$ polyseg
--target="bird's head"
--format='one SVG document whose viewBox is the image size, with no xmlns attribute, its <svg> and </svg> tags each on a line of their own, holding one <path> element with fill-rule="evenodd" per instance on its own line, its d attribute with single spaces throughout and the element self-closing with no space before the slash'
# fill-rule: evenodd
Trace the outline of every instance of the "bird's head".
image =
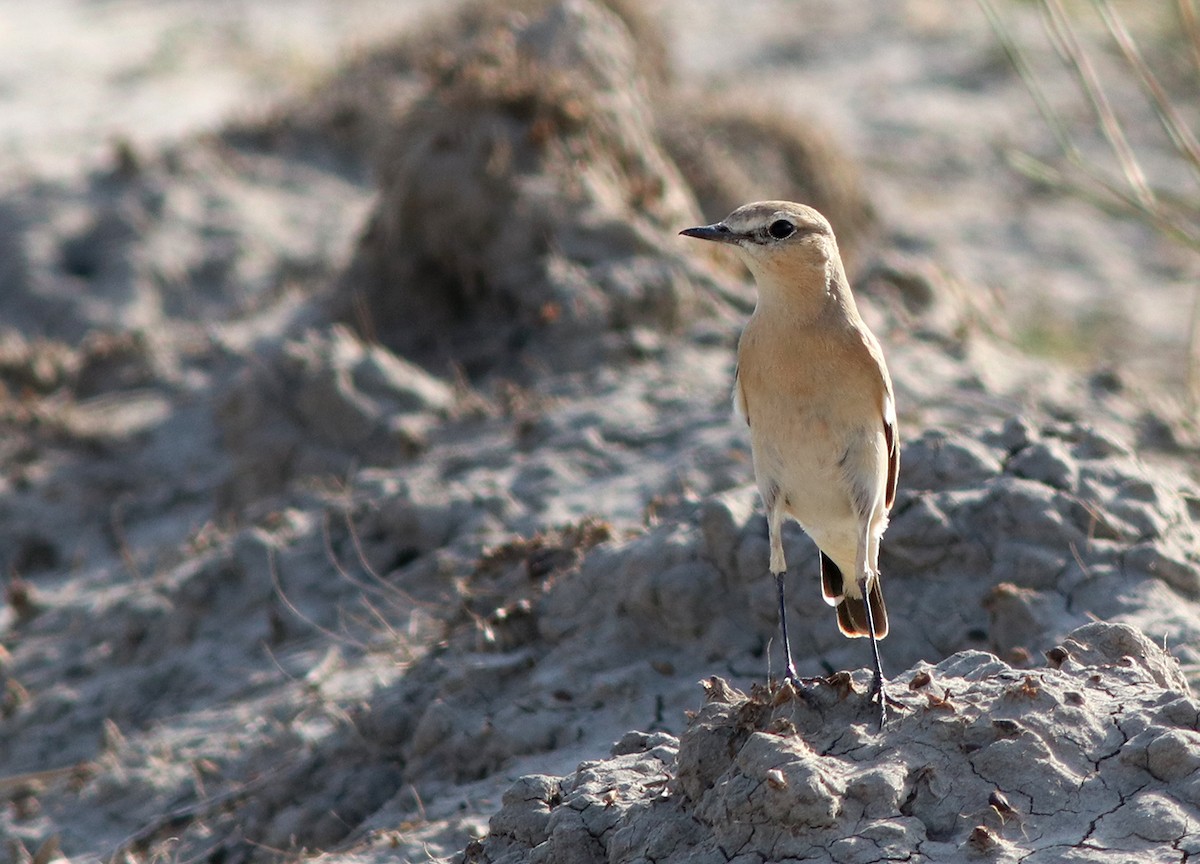
<svg viewBox="0 0 1200 864">
<path fill-rule="evenodd" d="M 742 205 L 719 223 L 682 230 L 681 235 L 732 245 L 760 283 L 777 279 L 801 278 L 816 271 L 826 275 L 832 262 L 840 262 L 835 239 L 829 222 L 816 210 L 803 204 L 781 201 L 765 201 Z"/>
</svg>

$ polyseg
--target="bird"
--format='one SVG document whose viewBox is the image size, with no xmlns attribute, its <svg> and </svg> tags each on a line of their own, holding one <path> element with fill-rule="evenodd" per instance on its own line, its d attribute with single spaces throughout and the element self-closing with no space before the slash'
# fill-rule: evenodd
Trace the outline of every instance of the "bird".
<svg viewBox="0 0 1200 864">
<path fill-rule="evenodd" d="M 792 657 L 787 627 L 785 595 L 786 564 L 781 533 L 785 517 L 795 520 L 818 547 L 823 599 L 836 608 L 839 630 L 848 637 L 869 637 L 874 669 L 867 704 L 877 703 L 880 729 L 886 721 L 887 702 L 878 645 L 890 628 L 878 570 L 879 547 L 897 493 L 899 449 L 894 391 L 880 344 L 858 312 L 830 222 L 813 207 L 786 201 L 761 201 L 740 206 L 720 222 L 682 230 L 684 236 L 731 246 L 756 279 L 756 307 L 739 337 L 733 392 L 734 409 L 748 424 L 755 479 L 766 513 L 770 548 L 769 569 L 775 578 L 787 679 L 802 688 Z"/>
</svg>

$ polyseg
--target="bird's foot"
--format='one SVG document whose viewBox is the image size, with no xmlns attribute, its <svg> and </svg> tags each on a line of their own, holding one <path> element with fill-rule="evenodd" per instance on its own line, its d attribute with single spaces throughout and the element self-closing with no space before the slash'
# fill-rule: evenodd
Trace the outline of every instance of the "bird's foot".
<svg viewBox="0 0 1200 864">
<path fill-rule="evenodd" d="M 825 679 L 820 677 L 801 677 L 792 666 L 788 671 L 776 692 L 783 696 L 784 688 L 790 688 L 792 698 L 799 698 L 810 704 L 819 686 L 825 683 Z"/>
<path fill-rule="evenodd" d="M 877 703 L 878 709 L 877 721 L 878 725 L 878 731 L 882 731 L 886 723 L 888 714 L 887 707 L 888 703 L 898 704 L 888 698 L 884 686 L 882 676 L 874 676 L 867 693 L 867 705 L 871 706 Z"/>
<path fill-rule="evenodd" d="M 823 683 L 826 680 L 821 676 L 802 677 L 791 672 L 785 679 L 792 687 L 798 691 L 810 690 Z"/>
</svg>

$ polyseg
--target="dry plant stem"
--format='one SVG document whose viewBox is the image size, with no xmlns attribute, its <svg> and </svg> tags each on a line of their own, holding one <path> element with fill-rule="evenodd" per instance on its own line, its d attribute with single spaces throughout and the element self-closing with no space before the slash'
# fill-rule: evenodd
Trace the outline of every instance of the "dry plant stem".
<svg viewBox="0 0 1200 864">
<path fill-rule="evenodd" d="M 1009 158 L 1014 167 L 1031 178 L 1074 193 L 1097 206 L 1139 218 L 1164 236 L 1200 252 L 1200 232 L 1196 227 L 1196 205 L 1175 195 L 1161 195 L 1151 188 L 1092 67 L 1059 0 L 1040 0 L 1044 28 L 1094 111 L 1101 132 L 1121 166 L 1125 185 L 1113 181 L 1102 169 L 1087 160 L 1073 142 L 1061 115 L 1050 105 L 1033 70 L 991 0 L 978 0 L 997 38 L 1063 153 L 1065 160 L 1079 176 L 1074 177 L 1028 154 L 1014 153 Z M 1137 78 L 1171 143 L 1196 178 L 1200 180 L 1200 144 L 1141 55 L 1128 29 L 1107 0 L 1093 0 L 1106 28 L 1122 56 Z M 1200 408 L 1200 293 L 1194 299 L 1188 333 L 1186 399 L 1190 411 Z M 1200 30 L 1192 0 L 1177 0 L 1180 23 L 1190 45 L 1197 72 L 1200 72 Z"/>
<path fill-rule="evenodd" d="M 1143 171 L 1125 137 L 1120 124 L 1106 96 L 1093 66 L 1078 40 L 1067 16 L 1058 0 L 1041 0 L 1047 30 L 1066 59 L 1080 86 L 1096 114 L 1102 132 L 1118 160 L 1127 181 L 1144 207 L 1157 208 L 1156 197 L 1148 185 Z"/>
<path fill-rule="evenodd" d="M 1078 81 L 1101 123 L 1101 131 L 1121 162 L 1128 189 L 1110 179 L 1102 170 L 1090 163 L 1074 143 L 1061 116 L 1050 104 L 1024 53 L 990 0 L 978 0 L 1003 49 L 1034 101 L 1040 115 L 1053 135 L 1068 164 L 1082 176 L 1074 178 L 1028 154 L 1014 154 L 1011 158 L 1014 167 L 1036 180 L 1079 194 L 1091 203 L 1143 219 L 1166 236 L 1200 252 L 1200 234 L 1192 224 L 1186 203 L 1182 205 L 1183 213 L 1169 211 L 1159 196 L 1145 185 L 1144 175 L 1132 153 L 1107 100 L 1057 0 L 1044 0 L 1044 19 L 1048 31 L 1067 63 L 1073 67 Z M 1129 154 L 1127 159 L 1122 158 L 1122 152 Z"/>
<path fill-rule="evenodd" d="M 1200 84 L 1200 27 L 1192 0 L 1178 0 L 1177 5 L 1182 28 L 1192 53 L 1193 62 L 1198 75 L 1197 84 Z"/>
<path fill-rule="evenodd" d="M 1024 53 L 1012 38 L 1012 34 L 997 11 L 991 0 L 977 0 L 1008 59 L 1018 74 L 1034 102 L 1041 117 L 1055 138 L 1061 150 L 1070 158 L 1078 158 L 1079 154 L 1058 114 L 1050 105 L 1027 61 Z"/>
<path fill-rule="evenodd" d="M 269 570 L 276 595 L 284 605 L 286 609 L 298 619 L 337 644 L 348 644 L 366 653 L 370 651 L 370 645 L 364 641 L 351 638 L 343 633 L 338 633 L 318 623 L 298 608 L 287 595 L 281 583 L 277 565 L 275 551 L 268 549 Z"/>
<path fill-rule="evenodd" d="M 369 582 L 354 576 L 341 561 L 333 547 L 331 528 L 332 514 L 327 512 L 322 523 L 323 542 L 328 559 L 337 571 L 338 575 L 367 595 L 382 596 L 392 601 L 399 601 L 411 608 L 419 608 L 430 610 L 439 608 L 436 603 L 421 600 L 399 587 L 390 583 L 376 571 L 367 558 L 347 503 L 341 514 L 359 566 L 371 578 Z"/>
<path fill-rule="evenodd" d="M 1165 131 L 1170 138 L 1175 148 L 1185 159 L 1195 176 L 1200 180 L 1200 145 L 1172 103 L 1170 98 L 1143 58 L 1131 36 L 1118 15 L 1107 0 L 1096 0 L 1098 9 L 1111 36 L 1146 91 L 1154 106 Z"/>
<path fill-rule="evenodd" d="M 125 569 L 135 583 L 142 583 L 144 579 L 126 535 L 123 524 L 124 507 L 130 497 L 122 494 L 112 505 L 109 511 L 111 536 Z"/>
<path fill-rule="evenodd" d="M 1123 211 L 1133 210 L 1141 215 L 1158 220 L 1157 211 L 1147 207 L 1138 199 L 1114 184 L 1097 169 L 1090 165 L 1074 143 L 1060 115 L 1050 104 L 1025 56 L 990 0 L 978 0 L 1002 47 L 1034 101 L 1039 113 L 1056 140 L 1067 162 L 1083 174 L 1091 186 L 1066 176 L 1059 170 L 1026 153 L 1011 154 L 1010 159 L 1015 168 L 1030 177 L 1052 186 L 1075 192 L 1095 204 L 1107 208 L 1117 203 Z M 1194 243 L 1200 248 L 1200 237 Z M 1097 188 L 1106 194 L 1097 195 Z"/>
<path fill-rule="evenodd" d="M 1173 146 L 1190 168 L 1194 177 L 1200 180 L 1200 144 L 1174 106 L 1171 99 L 1146 63 L 1123 22 L 1107 0 L 1095 0 L 1105 25 L 1126 61 L 1137 76 L 1153 105 L 1161 123 Z M 1193 412 L 1200 404 L 1200 291 L 1195 291 L 1193 297 L 1188 336 L 1187 392 L 1188 406 Z M 1196 68 L 1200 71 L 1200 35 L 1197 31 L 1194 13 L 1190 0 L 1179 0 L 1179 12 L 1192 49 Z"/>
<path fill-rule="evenodd" d="M 202 818 L 234 800 L 250 795 L 282 772 L 282 765 L 250 780 L 236 784 L 229 789 L 186 805 L 179 806 L 154 818 L 120 842 L 108 860 L 113 862 L 127 860 L 128 853 L 146 843 L 166 829 Z"/>
<path fill-rule="evenodd" d="M 1098 170 L 1084 162 L 1067 157 L 1069 163 L 1082 177 L 1071 177 L 1059 169 L 1029 154 L 1016 152 L 1009 154 L 1010 163 L 1020 172 L 1041 183 L 1073 193 L 1099 208 L 1122 215 L 1140 218 L 1169 238 L 1196 251 L 1200 251 L 1200 233 L 1158 209 L 1147 209 L 1131 194 L 1113 183 Z"/>
<path fill-rule="evenodd" d="M 1193 290 L 1193 301 L 1191 310 L 1187 349 L 1188 353 L 1188 362 L 1186 383 L 1188 394 L 1188 409 L 1194 416 L 1200 407 L 1200 287 Z"/>
</svg>

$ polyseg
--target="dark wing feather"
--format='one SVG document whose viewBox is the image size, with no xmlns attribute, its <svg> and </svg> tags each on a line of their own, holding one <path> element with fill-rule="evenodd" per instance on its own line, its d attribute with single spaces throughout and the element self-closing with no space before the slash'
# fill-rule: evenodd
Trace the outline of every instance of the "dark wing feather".
<svg viewBox="0 0 1200 864">
<path fill-rule="evenodd" d="M 895 424 L 885 418 L 884 427 L 885 441 L 888 453 L 888 471 L 885 498 L 885 506 L 890 509 L 894 503 L 898 480 L 899 452 Z"/>
</svg>

